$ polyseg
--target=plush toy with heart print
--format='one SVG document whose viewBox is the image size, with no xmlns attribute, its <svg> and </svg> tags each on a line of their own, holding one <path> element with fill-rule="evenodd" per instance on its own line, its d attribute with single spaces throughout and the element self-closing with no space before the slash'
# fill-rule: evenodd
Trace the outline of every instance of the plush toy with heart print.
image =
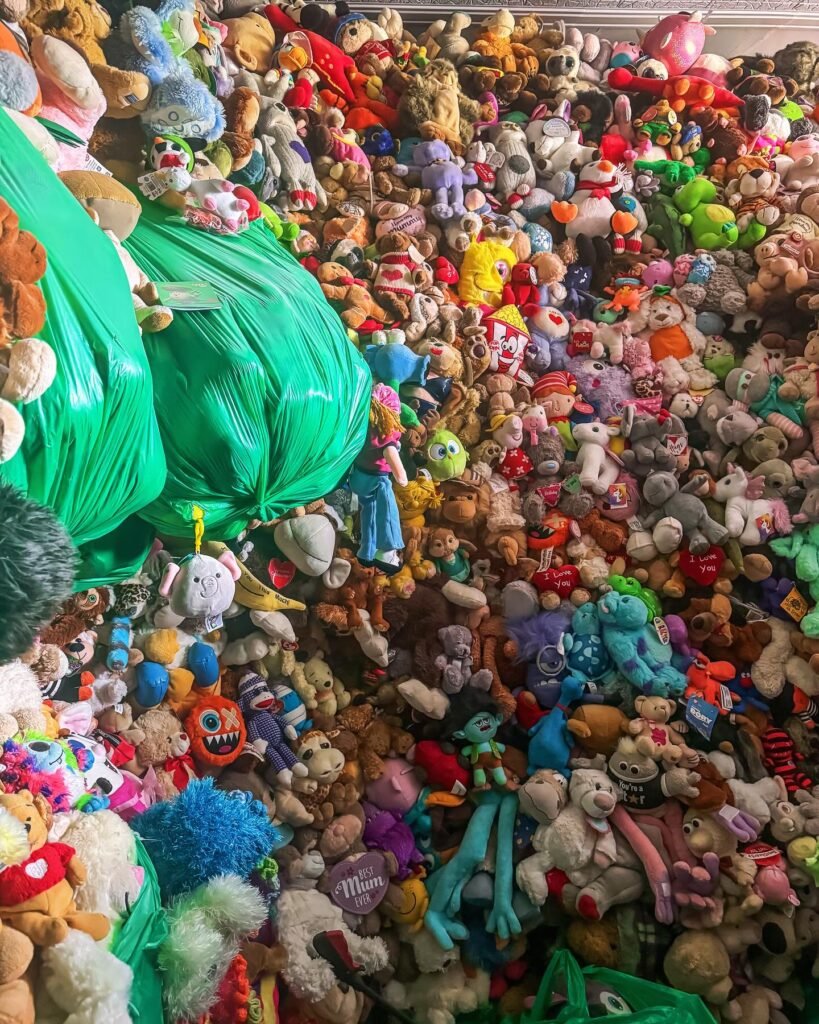
<svg viewBox="0 0 819 1024">
<path fill-rule="evenodd" d="M 51 946 L 63 941 L 71 928 L 85 932 L 97 941 L 109 933 L 110 924 L 106 915 L 78 911 L 74 901 L 74 888 L 85 881 L 86 871 L 73 848 L 62 843 L 48 842 L 48 835 L 52 814 L 50 806 L 42 796 L 22 790 L 17 793 L 0 793 L 0 805 L 23 825 L 27 833 L 30 855 L 20 863 L 8 865 L 0 874 L 0 920 L 28 936 L 36 946 Z"/>
</svg>

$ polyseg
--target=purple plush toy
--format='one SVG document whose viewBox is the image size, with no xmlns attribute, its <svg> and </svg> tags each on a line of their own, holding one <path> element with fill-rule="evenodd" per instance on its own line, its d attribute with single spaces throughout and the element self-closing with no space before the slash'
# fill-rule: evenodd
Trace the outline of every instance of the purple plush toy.
<svg viewBox="0 0 819 1024">
<path fill-rule="evenodd" d="M 620 366 L 613 366 L 601 360 L 591 358 L 585 355 L 575 357 L 568 362 L 567 370 L 577 378 L 578 390 L 586 401 L 593 406 L 598 417 L 602 422 L 621 416 L 624 402 L 635 397 L 630 374 Z"/>
<path fill-rule="evenodd" d="M 464 187 L 477 184 L 478 179 L 474 169 L 463 170 L 455 161 L 448 145 L 440 139 L 418 143 L 414 146 L 411 165 L 395 165 L 394 172 L 400 176 L 414 171 L 420 173 L 422 187 L 430 189 L 433 194 L 433 204 L 429 212 L 438 220 L 445 221 L 454 216 L 462 215 L 466 212 L 464 204 Z"/>
<path fill-rule="evenodd" d="M 424 862 L 423 854 L 416 847 L 412 831 L 399 815 L 387 810 L 383 810 L 372 803 L 364 802 L 365 826 L 362 839 L 367 848 L 393 853 L 398 864 L 397 877 L 400 881 L 414 873 L 412 868 Z"/>
</svg>

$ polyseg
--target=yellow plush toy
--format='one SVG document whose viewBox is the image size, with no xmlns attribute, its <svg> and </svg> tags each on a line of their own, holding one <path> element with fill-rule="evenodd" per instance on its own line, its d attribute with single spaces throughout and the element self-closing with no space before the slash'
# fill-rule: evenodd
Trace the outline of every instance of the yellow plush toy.
<svg viewBox="0 0 819 1024">
<path fill-rule="evenodd" d="M 465 252 L 460 272 L 459 295 L 461 301 L 468 304 L 496 308 L 501 306 L 503 286 L 510 280 L 512 269 L 518 261 L 511 249 L 499 241 L 489 240 L 478 242 L 472 242 Z"/>
</svg>

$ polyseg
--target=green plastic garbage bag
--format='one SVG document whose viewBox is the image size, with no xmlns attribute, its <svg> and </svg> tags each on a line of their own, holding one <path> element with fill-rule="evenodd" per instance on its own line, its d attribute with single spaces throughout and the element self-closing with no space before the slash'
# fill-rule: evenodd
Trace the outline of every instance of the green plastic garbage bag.
<svg viewBox="0 0 819 1024">
<path fill-rule="evenodd" d="M 587 983 L 596 983 L 608 993 L 611 1000 L 609 1015 L 620 1024 L 715 1024 L 714 1019 L 702 1001 L 697 997 L 623 973 L 604 968 L 588 967 L 582 969 L 571 953 L 566 948 L 554 952 L 540 985 L 533 1006 L 520 1017 L 520 1024 L 545 1024 L 550 1021 L 559 1024 L 586 1024 L 593 1020 L 608 1019 L 599 1006 L 596 1014 L 590 1010 L 587 998 Z M 556 990 L 566 998 L 561 1010 L 553 1015 L 547 1015 L 552 997 Z M 629 1005 L 633 1012 L 623 1012 L 622 1000 Z"/>
<path fill-rule="evenodd" d="M 18 455 L 0 466 L 0 478 L 11 482 L 35 500 L 54 509 L 78 546 L 108 545 L 104 538 L 161 492 L 165 477 L 165 462 L 153 408 L 150 373 L 134 315 L 128 284 L 115 249 L 5 113 L 0 109 L 0 195 L 16 210 L 23 228 L 31 231 L 46 249 L 48 269 L 40 284 L 47 303 L 47 322 L 41 335 L 55 350 L 58 367 L 56 381 L 41 399 L 22 408 L 27 434 Z M 132 566 L 120 564 L 118 578 L 124 578 L 140 564 L 145 551 L 134 553 Z M 99 580 L 81 567 L 76 584 L 79 590 Z"/>
<path fill-rule="evenodd" d="M 162 999 L 162 980 L 156 964 L 158 948 L 167 936 L 167 921 L 161 905 L 158 881 L 155 870 L 142 842 L 136 836 L 137 863 L 144 871 L 144 882 L 138 896 L 120 924 L 111 949 L 112 953 L 132 969 L 133 977 L 129 1008 L 135 1024 L 161 1024 L 164 1018 Z"/>
<path fill-rule="evenodd" d="M 179 223 L 168 209 L 145 201 L 141 220 L 125 245 L 151 280 L 208 282 L 222 301 L 221 309 L 177 313 L 171 327 L 143 338 L 153 376 L 155 405 L 169 470 L 164 492 L 141 513 L 162 535 L 191 537 L 190 506 L 194 501 L 204 509 L 206 538 L 222 541 L 236 536 L 253 517 L 264 521 L 335 489 L 365 441 L 372 376 L 316 282 L 258 220 L 239 236 L 216 236 Z"/>
</svg>

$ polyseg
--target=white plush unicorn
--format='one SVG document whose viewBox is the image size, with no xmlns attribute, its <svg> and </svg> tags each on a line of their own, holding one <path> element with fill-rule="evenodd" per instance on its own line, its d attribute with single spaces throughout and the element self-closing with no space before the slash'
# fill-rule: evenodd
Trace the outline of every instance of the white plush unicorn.
<svg viewBox="0 0 819 1024">
<path fill-rule="evenodd" d="M 763 544 L 772 536 L 791 533 L 792 529 L 790 516 L 783 500 L 763 498 L 764 480 L 762 476 L 749 478 L 741 467 L 728 463 L 728 474 L 717 482 L 714 494 L 716 500 L 726 505 L 725 524 L 730 537 L 737 538 L 742 546 L 753 546 Z"/>
</svg>

